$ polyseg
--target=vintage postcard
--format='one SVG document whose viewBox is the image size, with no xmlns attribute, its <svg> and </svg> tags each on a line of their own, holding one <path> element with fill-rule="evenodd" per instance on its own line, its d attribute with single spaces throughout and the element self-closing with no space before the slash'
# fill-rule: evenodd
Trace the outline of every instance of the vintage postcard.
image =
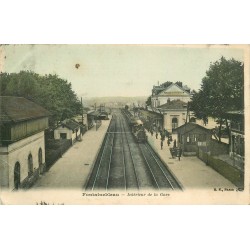
<svg viewBox="0 0 250 250">
<path fill-rule="evenodd" d="M 249 204 L 249 146 L 247 142 L 249 138 L 249 97 L 250 92 L 249 75 L 250 60 L 249 45 L 16 45 L 0 45 L 0 205 L 16 204 L 44 205 L 61 204 L 244 204 Z"/>
</svg>

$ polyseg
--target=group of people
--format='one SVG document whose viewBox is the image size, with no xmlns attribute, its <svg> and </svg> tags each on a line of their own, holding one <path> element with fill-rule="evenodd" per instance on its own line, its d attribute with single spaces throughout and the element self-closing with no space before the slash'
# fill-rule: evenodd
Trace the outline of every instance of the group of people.
<svg viewBox="0 0 250 250">
<path fill-rule="evenodd" d="M 163 129 L 160 127 L 157 128 L 154 124 L 154 126 L 150 125 L 150 123 L 145 121 L 144 124 L 146 129 L 153 137 L 155 132 L 155 136 L 157 140 L 160 135 L 160 139 L 161 151 L 163 148 L 164 142 L 167 137 L 167 144 L 169 148 L 172 158 L 178 157 L 179 161 L 182 154 L 182 149 L 181 147 L 177 147 L 177 143 L 175 139 L 174 142 L 172 138 L 172 135 L 165 129 Z M 173 146 L 174 147 L 170 147 L 170 145 L 172 141 L 173 141 Z"/>
<path fill-rule="evenodd" d="M 159 134 L 156 130 L 155 135 L 155 136 L 157 140 L 160 135 L 160 139 L 161 151 L 163 148 L 164 142 L 167 137 L 167 143 L 168 147 L 169 147 L 172 141 L 173 141 L 173 146 L 169 148 L 172 158 L 178 157 L 179 160 L 179 162 L 182 155 L 182 149 L 181 147 L 177 147 L 177 144 L 176 139 L 173 140 L 171 135 L 168 132 L 168 136 L 167 133 L 163 130 L 162 132 L 160 129 Z M 153 136 L 154 134 L 153 130 L 150 130 L 151 135 Z"/>
</svg>

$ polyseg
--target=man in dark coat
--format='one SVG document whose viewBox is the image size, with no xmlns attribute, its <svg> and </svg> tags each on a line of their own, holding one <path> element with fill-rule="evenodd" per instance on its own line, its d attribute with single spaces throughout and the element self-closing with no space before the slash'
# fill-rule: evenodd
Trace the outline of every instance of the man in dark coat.
<svg viewBox="0 0 250 250">
<path fill-rule="evenodd" d="M 163 148 L 163 140 L 161 140 L 161 151 Z"/>
<path fill-rule="evenodd" d="M 176 151 L 177 155 L 177 156 L 180 162 L 180 158 L 182 154 L 182 149 L 181 148 L 177 148 L 177 153 Z"/>
<path fill-rule="evenodd" d="M 176 140 L 174 140 L 174 142 L 173 147 L 176 148 Z"/>
</svg>

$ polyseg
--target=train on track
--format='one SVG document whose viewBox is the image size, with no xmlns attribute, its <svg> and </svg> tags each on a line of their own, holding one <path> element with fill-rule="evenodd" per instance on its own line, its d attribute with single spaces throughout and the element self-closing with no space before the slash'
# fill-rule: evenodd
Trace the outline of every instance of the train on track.
<svg viewBox="0 0 250 250">
<path fill-rule="evenodd" d="M 125 115 L 127 119 L 133 135 L 138 143 L 146 143 L 147 141 L 147 137 L 145 129 L 143 123 L 140 119 L 135 118 L 129 111 L 125 110 L 123 110 L 123 114 Z"/>
<path fill-rule="evenodd" d="M 144 126 L 143 127 L 143 122 L 140 120 L 139 119 L 135 119 L 135 120 L 131 122 L 131 129 L 133 134 L 135 138 L 138 143 L 143 143 L 147 142 L 147 137 Z"/>
</svg>

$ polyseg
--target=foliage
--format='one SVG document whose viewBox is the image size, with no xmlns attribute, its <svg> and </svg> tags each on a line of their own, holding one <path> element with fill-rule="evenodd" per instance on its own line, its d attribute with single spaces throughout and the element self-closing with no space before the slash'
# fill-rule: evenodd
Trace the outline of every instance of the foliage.
<svg viewBox="0 0 250 250">
<path fill-rule="evenodd" d="M 190 102 L 189 107 L 190 111 L 193 111 L 196 117 L 205 121 L 210 117 L 217 118 L 221 127 L 225 121 L 227 126 L 226 118 L 226 112 L 234 110 L 242 110 L 244 107 L 244 66 L 242 62 L 237 61 L 234 59 L 227 60 L 222 56 L 220 60 L 210 64 L 210 69 L 206 72 L 206 76 L 202 79 L 201 89 L 197 92 L 194 92 Z"/>
<path fill-rule="evenodd" d="M 58 122 L 71 117 L 81 112 L 81 104 L 77 97 L 76 93 L 72 89 L 71 83 L 69 83 L 65 80 L 60 78 L 56 75 L 48 75 L 42 76 L 33 72 L 27 71 L 22 71 L 18 73 L 0 73 L 0 94 L 3 96 L 19 96 L 24 97 L 42 106 L 51 112 L 51 116 L 49 120 L 51 126 L 55 125 Z"/>
<path fill-rule="evenodd" d="M 189 104 L 189 109 L 194 112 L 196 117 L 199 119 L 201 119 L 206 123 L 208 116 L 209 110 L 207 110 L 208 108 L 206 105 L 207 101 L 207 97 L 204 93 L 204 91 L 200 90 L 199 92 L 193 91 L 193 94 L 191 100 L 192 100 Z"/>
<path fill-rule="evenodd" d="M 146 106 L 151 106 L 151 96 L 149 96 L 146 101 Z"/>
</svg>

